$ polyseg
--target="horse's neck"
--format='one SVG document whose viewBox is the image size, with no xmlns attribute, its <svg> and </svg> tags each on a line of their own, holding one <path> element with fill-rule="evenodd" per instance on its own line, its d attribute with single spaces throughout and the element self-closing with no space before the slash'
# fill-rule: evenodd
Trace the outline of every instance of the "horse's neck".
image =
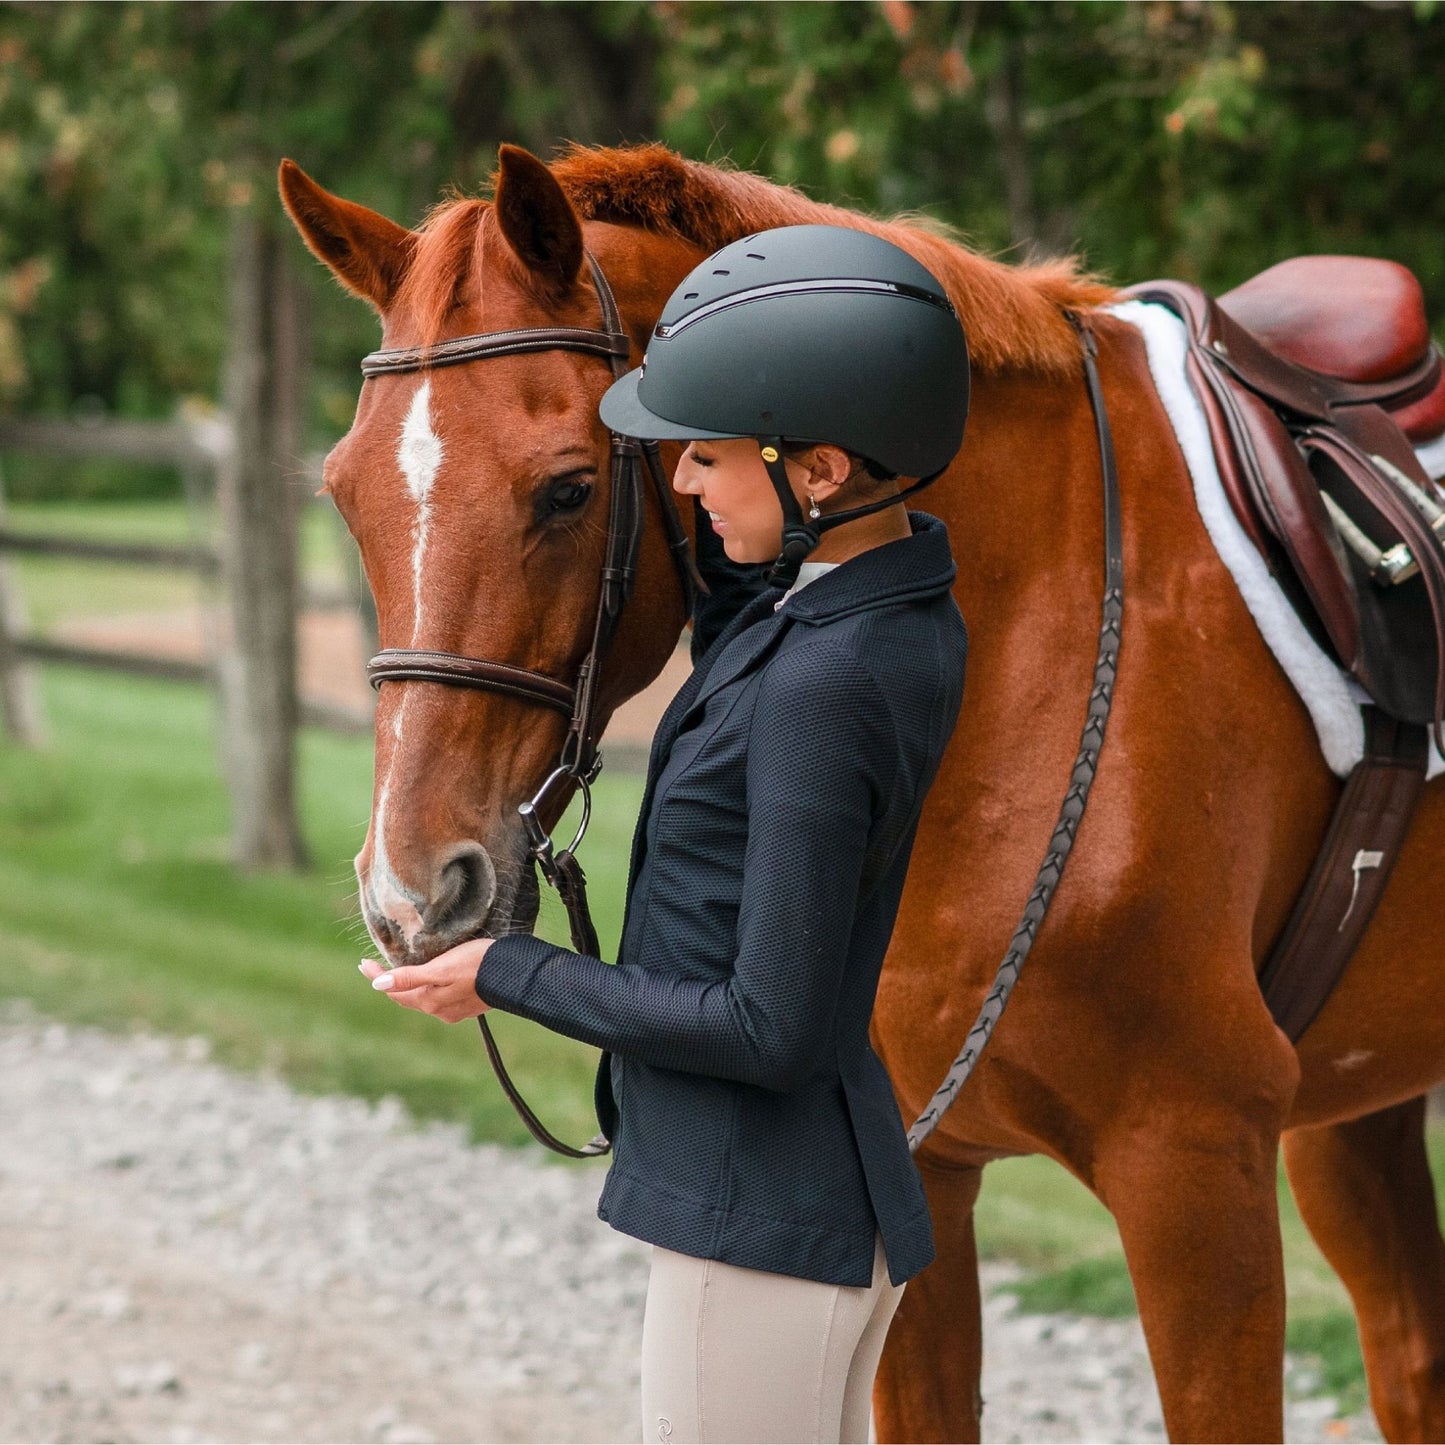
<svg viewBox="0 0 1445 1445">
<path fill-rule="evenodd" d="M 970 621 L 1011 614 L 1049 594 L 1060 608 L 1070 605 L 1074 578 L 1098 591 L 1102 576 L 1102 480 L 1093 419 L 1082 372 L 1076 377 L 1021 375 L 976 377 L 966 434 L 958 462 L 919 502 L 947 523 L 960 574 L 957 592 Z"/>
</svg>

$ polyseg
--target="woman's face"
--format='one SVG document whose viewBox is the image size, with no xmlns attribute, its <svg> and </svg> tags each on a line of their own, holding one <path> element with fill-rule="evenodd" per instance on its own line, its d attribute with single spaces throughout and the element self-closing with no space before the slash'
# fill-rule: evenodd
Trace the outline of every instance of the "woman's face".
<svg viewBox="0 0 1445 1445">
<path fill-rule="evenodd" d="M 741 563 L 771 562 L 780 551 L 783 521 L 782 509 L 754 438 L 746 437 L 721 440 L 695 440 L 686 447 L 674 473 L 673 486 L 680 493 L 699 497 L 730 560 Z M 811 479 L 808 470 L 796 462 L 786 461 L 787 471 L 795 493 L 806 510 L 805 484 Z"/>
</svg>

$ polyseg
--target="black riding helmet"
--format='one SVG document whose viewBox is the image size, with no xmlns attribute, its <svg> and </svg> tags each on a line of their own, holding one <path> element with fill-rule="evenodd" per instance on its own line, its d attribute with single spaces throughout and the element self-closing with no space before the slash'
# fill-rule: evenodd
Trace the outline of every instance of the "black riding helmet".
<svg viewBox="0 0 1445 1445">
<path fill-rule="evenodd" d="M 862 231 L 826 225 L 799 225 L 763 231 L 723 247 L 695 268 L 669 298 L 640 367 L 619 379 L 602 398 L 601 418 L 615 433 L 652 439 L 756 437 L 784 512 L 783 549 L 768 580 L 788 586 L 822 531 L 897 502 L 935 479 L 951 462 L 961 444 L 970 395 L 966 337 L 944 289 L 928 270 L 900 247 Z M 781 454 L 783 442 L 835 444 L 891 472 L 921 479 L 898 495 L 812 521 L 805 519 L 788 482 Z"/>
</svg>

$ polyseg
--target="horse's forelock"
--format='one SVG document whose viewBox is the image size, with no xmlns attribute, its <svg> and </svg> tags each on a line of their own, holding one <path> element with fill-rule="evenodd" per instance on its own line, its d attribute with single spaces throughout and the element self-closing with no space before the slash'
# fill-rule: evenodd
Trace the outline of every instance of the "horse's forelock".
<svg viewBox="0 0 1445 1445">
<path fill-rule="evenodd" d="M 476 198 L 454 198 L 435 205 L 417 234 L 415 251 L 396 296 L 395 307 L 406 314 L 417 332 L 416 344 L 430 346 L 442 336 L 447 318 L 458 303 L 462 290 L 472 273 L 483 216 L 490 203 Z"/>
</svg>

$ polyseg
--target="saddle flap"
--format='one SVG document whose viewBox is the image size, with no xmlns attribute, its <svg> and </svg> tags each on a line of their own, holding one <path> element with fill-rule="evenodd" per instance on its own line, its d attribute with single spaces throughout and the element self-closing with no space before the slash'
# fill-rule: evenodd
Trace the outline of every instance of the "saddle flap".
<svg viewBox="0 0 1445 1445">
<path fill-rule="evenodd" d="M 1227 405 L 1236 413 L 1237 446 L 1245 458 L 1244 473 L 1273 536 L 1284 550 L 1339 659 L 1348 670 L 1354 670 L 1360 662 L 1359 600 L 1350 564 L 1320 495 L 1320 485 L 1287 429 L 1272 409 L 1253 392 L 1240 386 L 1226 391 Z"/>
<path fill-rule="evenodd" d="M 1423 472 L 1407 440 L 1376 402 L 1382 398 L 1406 399 L 1428 392 L 1438 378 L 1439 356 L 1431 349 L 1407 377 L 1384 386 L 1343 382 L 1302 370 L 1271 352 L 1197 288 L 1167 280 L 1131 289 L 1139 299 L 1165 304 L 1185 321 L 1189 334 L 1189 377 L 1204 407 L 1229 497 L 1279 582 L 1295 601 L 1303 622 L 1327 643 L 1340 663 L 1388 713 L 1410 722 L 1438 724 L 1445 711 L 1445 549 L 1416 504 L 1373 458 L 1378 457 L 1434 505 L 1445 503 Z M 1374 556 L 1403 541 L 1419 570 L 1383 577 L 1356 552 L 1361 535 Z M 1353 538 L 1341 537 L 1320 488 L 1355 526 Z"/>
</svg>

